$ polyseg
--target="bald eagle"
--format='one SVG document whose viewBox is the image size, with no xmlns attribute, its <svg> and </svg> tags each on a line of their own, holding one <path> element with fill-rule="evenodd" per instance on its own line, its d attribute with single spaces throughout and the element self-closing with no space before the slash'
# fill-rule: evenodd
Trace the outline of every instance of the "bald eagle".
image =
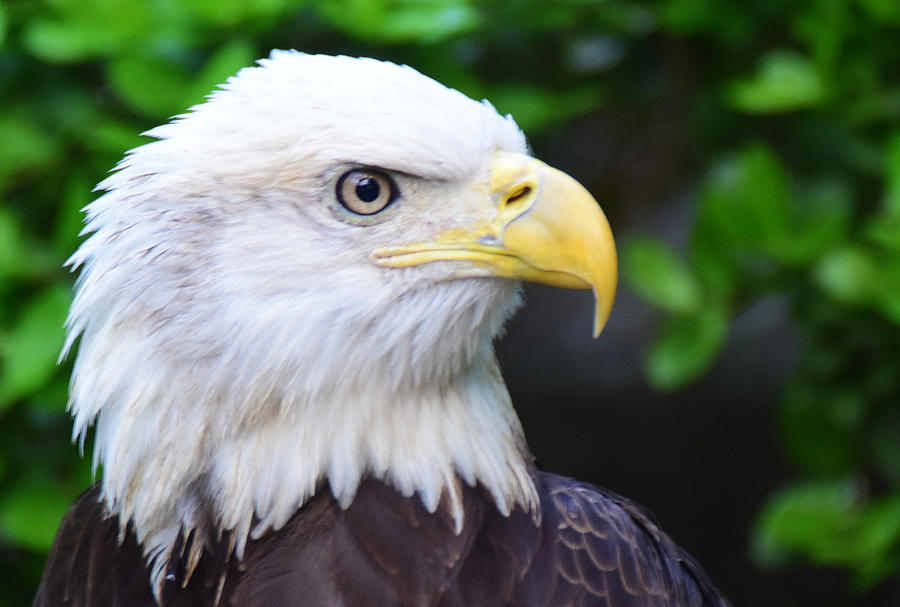
<svg viewBox="0 0 900 607">
<path fill-rule="evenodd" d="M 69 317 L 67 350 L 80 338 L 69 397 L 76 441 L 95 427 L 94 467 L 102 467 L 102 480 L 82 495 L 61 523 L 34 606 L 419 606 L 727 605 L 700 567 L 636 505 L 608 491 L 535 469 L 495 359 L 492 341 L 519 303 L 519 279 L 593 290 L 596 299 L 595 336 L 609 317 L 616 283 L 616 255 L 609 227 L 595 200 L 573 179 L 533 158 L 514 120 L 404 66 L 368 59 L 311 55 L 279 51 L 228 80 L 208 101 L 147 134 L 156 140 L 131 151 L 99 188 L 106 192 L 87 208 L 86 240 L 68 263 L 81 271 Z"/>
</svg>

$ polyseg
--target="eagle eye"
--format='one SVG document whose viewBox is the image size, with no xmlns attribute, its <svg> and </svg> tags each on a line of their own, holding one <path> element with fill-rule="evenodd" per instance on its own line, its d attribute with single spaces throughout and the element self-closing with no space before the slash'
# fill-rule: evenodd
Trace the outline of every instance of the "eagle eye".
<svg viewBox="0 0 900 607">
<path fill-rule="evenodd" d="M 372 215 L 381 211 L 397 198 L 397 186 L 388 174 L 372 169 L 353 169 L 342 175 L 337 183 L 336 192 L 339 202 L 348 210 L 359 215 Z"/>
</svg>

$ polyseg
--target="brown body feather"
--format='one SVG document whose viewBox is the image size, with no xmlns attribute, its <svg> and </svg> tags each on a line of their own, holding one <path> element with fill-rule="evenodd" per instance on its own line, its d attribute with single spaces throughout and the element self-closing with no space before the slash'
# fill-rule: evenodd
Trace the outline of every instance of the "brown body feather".
<svg viewBox="0 0 900 607">
<path fill-rule="evenodd" d="M 428 513 L 417 498 L 407 498 L 376 480 L 363 481 L 351 506 L 343 511 L 327 491 L 321 491 L 281 529 L 249 543 L 241 562 L 230 556 L 228 538 L 209 532 L 202 558 L 188 580 L 186 557 L 171 562 L 162 596 L 164 606 L 318 607 L 393 606 L 415 607 L 664 606 L 727 606 L 727 602 L 712 585 L 701 568 L 636 505 L 610 492 L 551 474 L 539 473 L 536 478 L 542 505 L 541 521 L 517 509 L 507 517 L 497 511 L 491 498 L 479 488 L 462 488 L 466 524 L 456 533 L 453 518 L 443 506 L 434 514 Z M 117 518 L 106 518 L 97 485 L 84 494 L 62 522 L 33 607 L 151 607 L 155 604 L 142 551 L 130 531 L 120 542 Z"/>
</svg>

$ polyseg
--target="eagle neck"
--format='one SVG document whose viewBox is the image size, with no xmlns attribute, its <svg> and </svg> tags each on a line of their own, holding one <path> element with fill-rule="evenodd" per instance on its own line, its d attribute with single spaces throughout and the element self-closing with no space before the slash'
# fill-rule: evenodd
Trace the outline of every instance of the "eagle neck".
<svg viewBox="0 0 900 607">
<path fill-rule="evenodd" d="M 264 421 L 260 420 L 240 434 L 225 436 L 211 463 L 210 493 L 214 497 L 221 526 L 236 531 L 238 554 L 244 537 L 254 538 L 284 525 L 299 508 L 326 486 L 343 509 L 351 505 L 360 483 L 369 477 L 380 480 L 407 497 L 418 496 L 427 510 L 434 513 L 444 498 L 459 528 L 464 524 L 459 484 L 480 485 L 489 492 L 498 510 L 505 515 L 517 506 L 536 513 L 538 501 L 533 482 L 534 467 L 519 424 L 492 353 L 489 358 L 463 370 L 448 383 L 384 390 L 349 385 Z"/>
<path fill-rule="evenodd" d="M 110 322 L 91 323 L 84 330 L 72 390 L 77 435 L 96 419 L 95 462 L 103 465 L 103 499 L 124 527 L 131 524 L 150 564 L 155 588 L 159 588 L 179 539 L 207 529 L 229 533 L 239 559 L 248 541 L 283 526 L 314 496 L 328 490 L 345 509 L 352 503 L 361 481 L 376 478 L 408 498 L 416 495 L 429 512 L 446 503 L 459 530 L 466 524 L 459 495 L 464 485 L 483 487 L 503 516 L 517 507 L 535 514 L 539 511 L 533 464 L 495 358 L 492 341 L 519 300 L 513 283 L 473 280 L 442 283 L 433 289 L 394 294 L 375 291 L 360 305 L 308 305 L 303 315 L 243 315 L 233 321 L 239 332 L 192 335 L 173 322 L 152 327 L 110 316 Z M 219 314 L 219 327 L 228 325 L 228 308 Z M 367 317 L 354 314 L 364 303 L 369 306 Z M 268 306 L 279 309 L 280 301 L 268 301 Z"/>
</svg>

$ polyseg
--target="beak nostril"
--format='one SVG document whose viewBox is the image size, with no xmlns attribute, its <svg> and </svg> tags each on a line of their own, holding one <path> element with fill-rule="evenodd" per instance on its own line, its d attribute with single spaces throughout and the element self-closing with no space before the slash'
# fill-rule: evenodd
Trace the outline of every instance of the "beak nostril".
<svg viewBox="0 0 900 607">
<path fill-rule="evenodd" d="M 505 201 L 505 206 L 510 206 L 529 197 L 533 190 L 531 186 L 523 184 L 510 191 Z"/>
</svg>

